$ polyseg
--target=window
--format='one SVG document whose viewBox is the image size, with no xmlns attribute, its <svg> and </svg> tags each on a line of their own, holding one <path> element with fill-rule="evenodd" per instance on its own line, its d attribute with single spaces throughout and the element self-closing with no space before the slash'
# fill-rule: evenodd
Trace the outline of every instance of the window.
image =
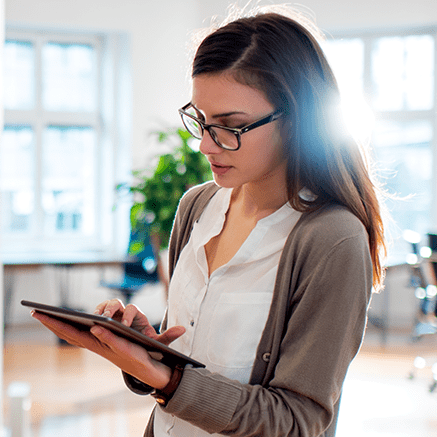
<svg viewBox="0 0 437 437">
<path fill-rule="evenodd" d="M 359 117 L 358 122 L 365 132 L 372 132 L 371 142 L 379 176 L 387 191 L 403 200 L 389 200 L 387 204 L 394 222 L 388 226 L 389 237 L 394 242 L 392 252 L 403 252 L 402 231 L 409 229 L 424 235 L 432 230 L 436 224 L 432 220 L 432 203 L 437 193 L 432 192 L 436 176 L 433 170 L 433 158 L 436 145 L 436 107 L 435 70 L 436 32 L 425 31 L 389 35 L 344 36 L 326 42 L 324 49 L 337 77 L 345 106 L 358 103 L 361 109 L 355 107 L 355 115 Z M 366 130 L 366 120 L 369 124 Z"/>
<path fill-rule="evenodd" d="M 112 244 L 113 215 L 112 210 L 116 173 L 123 170 L 114 170 L 114 157 L 122 145 L 116 142 L 117 133 L 110 133 L 104 114 L 105 93 L 111 95 L 116 85 L 110 78 L 115 74 L 108 74 L 105 59 L 109 57 L 108 50 L 116 50 L 104 38 L 94 35 L 7 31 L 4 49 L 4 95 L 5 123 L 0 158 L 0 188 L 2 193 L 1 228 L 4 252 L 50 251 L 63 252 L 90 250 L 108 250 Z"/>
</svg>

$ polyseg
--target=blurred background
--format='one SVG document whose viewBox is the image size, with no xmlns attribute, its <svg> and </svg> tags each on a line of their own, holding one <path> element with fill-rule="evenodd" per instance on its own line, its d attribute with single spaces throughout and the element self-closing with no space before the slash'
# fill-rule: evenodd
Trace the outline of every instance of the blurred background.
<svg viewBox="0 0 437 437">
<path fill-rule="evenodd" d="M 61 344 L 30 319 L 28 310 L 19 304 L 24 299 L 90 311 L 102 300 L 116 296 L 139 305 L 157 325 L 164 313 L 166 294 L 166 244 L 176 203 L 185 188 L 211 177 L 193 143 L 183 131 L 177 110 L 190 100 L 189 71 L 192 33 L 210 25 L 211 18 L 225 19 L 230 0 L 0 0 L 1 70 L 2 133 L 0 151 L 0 259 L 4 334 L 3 435 L 103 435 L 141 435 L 153 402 L 127 393 L 116 370 L 86 353 Z M 367 144 L 376 162 L 375 173 L 393 198 L 386 203 L 392 219 L 386 223 L 390 242 L 386 290 L 373 298 L 365 344 L 350 372 L 338 436 L 437 436 L 435 383 L 437 379 L 435 251 L 437 247 L 437 159 L 437 6 L 428 0 L 365 2 L 307 0 L 292 7 L 319 26 L 326 38 L 322 45 L 337 76 L 342 95 L 345 116 L 353 135 Z M 260 5 L 281 3 L 263 0 Z"/>
</svg>

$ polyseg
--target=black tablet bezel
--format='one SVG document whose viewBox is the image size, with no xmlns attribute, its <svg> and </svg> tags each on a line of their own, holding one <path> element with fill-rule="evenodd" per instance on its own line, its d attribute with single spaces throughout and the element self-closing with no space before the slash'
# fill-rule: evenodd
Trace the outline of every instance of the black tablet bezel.
<svg viewBox="0 0 437 437">
<path fill-rule="evenodd" d="M 20 304 L 32 308 L 38 312 L 69 324 L 79 329 L 88 330 L 93 326 L 98 325 L 107 329 L 117 335 L 143 347 L 152 354 L 152 357 L 174 368 L 178 364 L 184 366 L 189 364 L 195 367 L 205 367 L 205 365 L 153 339 L 144 335 L 137 331 L 111 318 L 79 311 L 68 308 L 58 307 L 30 301 L 22 300 Z"/>
</svg>

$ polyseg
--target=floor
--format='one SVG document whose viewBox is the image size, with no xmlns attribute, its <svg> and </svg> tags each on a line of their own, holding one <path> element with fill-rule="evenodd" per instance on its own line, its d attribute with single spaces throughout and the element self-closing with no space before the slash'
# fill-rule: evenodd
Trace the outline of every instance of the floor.
<svg viewBox="0 0 437 437">
<path fill-rule="evenodd" d="M 71 436 L 98 437 L 141 436 L 154 402 L 148 397 L 141 397 L 133 394 L 124 387 L 119 371 L 99 357 L 80 349 L 67 346 L 60 346 L 51 333 L 38 326 L 31 325 L 8 329 L 5 341 L 4 376 L 5 395 L 4 410 L 5 423 L 8 427 L 10 404 L 7 394 L 8 386 L 15 381 L 23 381 L 30 385 L 30 417 L 32 437 L 67 437 Z M 428 336 L 415 343 L 411 342 L 407 334 L 390 334 L 386 345 L 382 348 L 379 334 L 369 328 L 363 347 L 351 366 L 344 388 L 337 437 L 437 437 L 437 389 L 430 393 L 429 388 L 433 380 L 429 365 L 437 360 L 437 336 Z M 408 378 L 417 354 L 427 360 L 425 368 L 417 371 L 413 379 Z"/>
<path fill-rule="evenodd" d="M 344 387 L 337 437 L 437 437 L 437 389 L 431 393 L 430 389 L 435 381 L 430 366 L 437 361 L 437 336 L 424 338 L 419 344 L 411 344 L 407 336 L 389 337 L 389 343 L 385 348 L 379 347 L 374 336 L 369 335 L 357 357 L 351 365 Z M 426 366 L 422 369 L 415 369 L 414 362 L 417 355 L 424 359 Z"/>
</svg>

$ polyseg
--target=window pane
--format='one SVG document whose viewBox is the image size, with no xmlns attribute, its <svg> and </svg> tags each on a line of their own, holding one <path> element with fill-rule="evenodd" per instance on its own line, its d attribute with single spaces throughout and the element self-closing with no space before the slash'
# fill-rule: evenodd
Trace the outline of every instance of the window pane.
<svg viewBox="0 0 437 437">
<path fill-rule="evenodd" d="M 10 109 L 25 110 L 34 108 L 35 98 L 35 54 L 33 45 L 29 42 L 6 40 L 4 47 L 4 105 L 5 109 Z"/>
<path fill-rule="evenodd" d="M 93 129 L 86 127 L 74 127 L 50 126 L 45 131 L 43 137 L 43 164 L 42 201 L 45 218 L 45 231 L 49 234 L 66 231 L 88 235 L 94 232 L 95 187 L 94 177 L 95 169 L 94 157 L 95 153 L 96 137 Z"/>
<path fill-rule="evenodd" d="M 17 232 L 24 233 L 30 231 L 31 223 L 31 217 L 34 210 L 34 133 L 30 127 L 16 126 L 5 126 L 0 151 L 0 186 L 2 193 L 2 225 L 5 233 Z"/>
<path fill-rule="evenodd" d="M 44 108 L 53 111 L 92 111 L 96 109 L 96 91 L 97 87 L 96 78 L 96 55 L 94 49 L 90 45 L 70 44 L 48 43 L 43 46 L 42 53 L 42 99 Z"/>
<path fill-rule="evenodd" d="M 342 101 L 342 109 L 346 125 L 353 137 L 361 142 L 367 142 L 372 132 L 374 121 L 374 116 L 367 103 L 364 96 L 364 41 L 358 38 L 352 39 L 344 39 L 331 41 L 327 41 L 324 50 L 335 75 L 340 89 Z"/>
<path fill-rule="evenodd" d="M 377 110 L 400 110 L 404 109 L 417 110 L 426 110 L 432 108 L 433 102 L 434 48 L 433 38 L 429 35 L 422 36 L 396 37 L 387 37 L 376 40 L 372 54 L 372 75 L 375 86 L 374 103 Z"/>
<path fill-rule="evenodd" d="M 387 191 L 401 199 L 389 201 L 390 212 L 395 221 L 395 229 L 391 231 L 393 237 L 399 237 L 401 232 L 407 228 L 423 234 L 427 233 L 431 228 L 430 212 L 431 208 L 431 187 L 433 168 L 431 143 L 433 134 L 432 124 L 425 120 L 417 120 L 408 122 L 386 121 L 378 123 L 374 133 L 375 148 L 379 167 L 383 176 Z"/>
<path fill-rule="evenodd" d="M 434 39 L 429 35 L 413 36 L 405 38 L 406 66 L 406 75 L 405 79 L 406 83 L 406 108 L 413 110 L 426 110 L 432 108 L 434 99 Z"/>
<path fill-rule="evenodd" d="M 324 46 L 324 50 L 331 66 L 337 79 L 343 98 L 350 99 L 363 94 L 364 48 L 364 42 L 360 39 L 356 38 L 354 39 L 346 39 L 327 41 Z"/>
</svg>

